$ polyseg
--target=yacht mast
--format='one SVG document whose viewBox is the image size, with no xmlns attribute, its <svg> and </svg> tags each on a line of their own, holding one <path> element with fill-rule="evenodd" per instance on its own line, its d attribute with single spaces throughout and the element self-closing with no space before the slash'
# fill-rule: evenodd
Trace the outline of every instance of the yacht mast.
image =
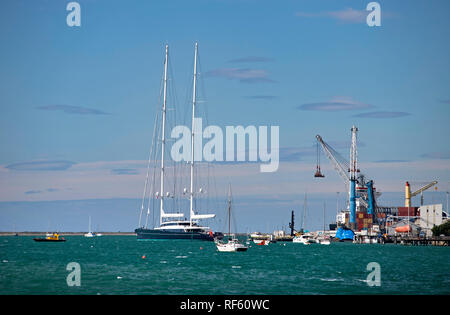
<svg viewBox="0 0 450 315">
<path fill-rule="evenodd" d="M 164 80 L 163 97 L 162 120 L 162 132 L 161 141 L 162 145 L 161 150 L 161 165 L 160 188 L 160 223 L 161 225 L 163 220 L 164 214 L 164 164 L 165 142 L 165 133 L 166 111 L 167 87 L 167 77 L 168 55 L 168 45 L 166 45 L 165 63 L 164 68 Z"/>
<path fill-rule="evenodd" d="M 197 57 L 198 43 L 195 43 L 194 69 L 193 84 L 193 98 L 192 115 L 191 138 L 191 153 L 190 176 L 190 224 L 192 227 L 192 219 L 194 215 L 193 205 L 194 185 L 194 129 L 195 116 L 196 94 L 197 69 Z"/>
<path fill-rule="evenodd" d="M 229 185 L 229 189 L 228 204 L 228 233 L 229 241 L 231 238 L 231 227 L 230 229 L 231 223 L 231 185 Z"/>
<path fill-rule="evenodd" d="M 307 195 L 305 191 L 304 199 L 303 216 L 302 225 L 302 229 L 304 233 L 305 223 L 306 217 L 306 213 Z"/>
</svg>

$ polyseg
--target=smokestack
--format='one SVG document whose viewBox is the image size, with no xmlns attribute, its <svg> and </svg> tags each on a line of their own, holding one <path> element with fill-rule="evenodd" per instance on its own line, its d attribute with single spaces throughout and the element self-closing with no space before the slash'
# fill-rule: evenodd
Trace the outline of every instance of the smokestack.
<svg viewBox="0 0 450 315">
<path fill-rule="evenodd" d="M 409 182 L 407 181 L 405 185 L 405 207 L 411 207 L 411 192 Z"/>
</svg>

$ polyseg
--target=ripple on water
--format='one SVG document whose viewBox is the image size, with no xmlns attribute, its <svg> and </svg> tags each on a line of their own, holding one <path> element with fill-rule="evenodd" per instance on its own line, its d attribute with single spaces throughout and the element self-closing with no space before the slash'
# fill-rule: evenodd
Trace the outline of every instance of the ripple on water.
<svg viewBox="0 0 450 315">
<path fill-rule="evenodd" d="M 255 246 L 241 255 L 219 255 L 213 243 L 183 242 L 137 242 L 135 237 L 107 236 L 95 240 L 95 245 L 83 237 L 68 236 L 66 243 L 42 244 L 34 242 L 31 237 L 5 238 L 8 242 L 1 242 L 0 261 L 0 292 L 7 294 L 199 294 L 369 294 L 374 292 L 378 294 L 450 294 L 448 271 L 450 267 L 450 248 L 389 246 L 354 246 L 350 244 L 333 244 L 327 247 L 299 247 L 289 243 L 284 246 Z M 366 278 L 369 273 L 366 269 L 368 263 L 374 261 L 381 265 L 381 287 L 368 287 Z M 79 262 L 82 278 L 80 287 L 68 287 L 66 281 L 69 272 L 65 268 L 69 262 Z M 416 261 L 406 265 L 404 261 Z M 140 259 L 145 254 L 149 259 Z"/>
</svg>

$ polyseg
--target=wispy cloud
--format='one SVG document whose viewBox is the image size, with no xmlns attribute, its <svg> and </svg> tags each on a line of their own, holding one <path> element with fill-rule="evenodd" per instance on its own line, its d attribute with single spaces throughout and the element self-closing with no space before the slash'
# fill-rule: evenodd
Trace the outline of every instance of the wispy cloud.
<svg viewBox="0 0 450 315">
<path fill-rule="evenodd" d="M 43 192 L 40 190 L 30 190 L 25 192 L 24 193 L 28 195 L 33 194 L 39 194 Z"/>
<path fill-rule="evenodd" d="M 0 165 L 0 180 L 9 185 L 4 185 L 0 191 L 0 201 L 61 200 L 100 199 L 109 198 L 136 198 L 138 192 L 142 192 L 145 178 L 146 160 L 140 161 L 103 161 L 84 163 L 80 163 L 70 169 L 66 177 L 57 172 L 35 173 L 5 171 Z M 219 190 L 225 193 L 229 183 L 232 182 L 234 191 L 240 196 L 282 196 L 288 194 L 296 194 L 300 191 L 317 192 L 336 192 L 336 189 L 345 189 L 344 185 L 331 164 L 325 158 L 321 167 L 326 176 L 326 185 L 323 180 L 317 181 L 311 179 L 316 166 L 315 155 L 315 147 L 312 140 L 310 145 L 298 148 L 290 147 L 280 148 L 280 160 L 284 160 L 276 173 L 261 173 L 259 163 L 223 163 L 214 166 L 214 174 L 213 178 Z M 450 171 L 449 159 L 430 159 L 416 161 L 404 162 L 365 162 L 361 164 L 366 175 L 374 174 L 377 186 L 381 191 L 399 191 L 405 184 L 400 182 L 398 178 L 435 178 L 441 182 Z M 140 175 L 130 176 L 118 176 L 111 173 L 111 169 L 131 169 L 135 168 L 140 171 Z M 327 140 L 337 151 L 340 142 L 344 147 L 344 141 L 335 143 Z M 46 193 L 49 187 L 59 188 L 58 192 Z M 438 156 L 450 158 L 450 152 Z M 133 163 L 137 167 L 127 167 Z M 208 176 L 205 171 L 202 176 Z M 271 185 L 264 185 L 268 181 Z M 30 193 L 24 194 L 25 190 Z"/>
<path fill-rule="evenodd" d="M 239 68 L 220 68 L 218 69 L 212 70 L 205 73 L 206 76 L 213 77 L 219 77 L 226 78 L 232 80 L 238 80 L 244 83 L 252 83 L 267 82 L 271 83 L 276 81 L 269 78 L 269 73 L 265 70 L 261 69 Z"/>
<path fill-rule="evenodd" d="M 379 160 L 373 162 L 375 163 L 400 163 L 411 162 L 408 160 L 398 160 L 392 159 L 394 160 Z"/>
<path fill-rule="evenodd" d="M 35 161 L 16 163 L 10 164 L 4 167 L 10 170 L 21 171 L 56 171 L 69 169 L 72 165 L 76 164 L 75 162 L 62 160 L 48 160 L 46 161 Z"/>
<path fill-rule="evenodd" d="M 251 63 L 266 62 L 270 62 L 275 60 L 272 58 L 263 57 L 253 56 L 247 56 L 249 57 L 244 57 L 230 60 L 227 62 L 234 63 Z"/>
<path fill-rule="evenodd" d="M 365 118 L 384 119 L 396 118 L 403 117 L 411 115 L 410 113 L 404 112 L 399 112 L 381 111 L 373 111 L 375 112 L 370 112 L 358 114 L 353 116 L 354 117 Z"/>
<path fill-rule="evenodd" d="M 429 159 L 450 159 L 450 151 L 444 151 L 442 152 L 433 152 L 422 154 L 421 157 Z"/>
<path fill-rule="evenodd" d="M 44 190 L 33 190 L 25 191 L 24 193 L 28 195 L 35 194 L 40 194 L 46 192 L 55 192 L 59 191 L 59 189 L 53 188 L 49 188 L 43 191 Z"/>
<path fill-rule="evenodd" d="M 314 161 L 317 153 L 316 142 L 310 146 L 296 147 L 280 147 L 279 152 L 279 157 L 280 161 L 286 162 L 299 161 Z M 351 145 L 350 141 L 334 141 L 332 140 L 327 142 L 332 148 L 340 152 L 347 152 Z M 359 141 L 358 146 L 361 147 L 366 147 L 365 143 Z M 319 154 L 323 154 L 321 149 Z"/>
<path fill-rule="evenodd" d="M 296 107 L 300 110 L 319 111 L 324 111 L 328 112 L 341 111 L 362 110 L 372 108 L 375 106 L 368 104 L 356 101 L 349 97 L 335 97 L 329 101 L 323 102 L 311 103 L 307 103 Z"/>
<path fill-rule="evenodd" d="M 107 115 L 111 114 L 100 110 L 84 107 L 79 106 L 63 105 L 46 105 L 48 106 L 43 106 L 35 107 L 40 110 L 53 111 L 61 111 L 68 114 L 89 115 Z"/>
<path fill-rule="evenodd" d="M 253 95 L 251 96 L 246 96 L 244 97 L 250 99 L 263 100 L 273 100 L 278 98 L 278 96 L 270 95 Z"/>
<path fill-rule="evenodd" d="M 140 172 L 136 169 L 133 169 L 122 168 L 118 169 L 112 169 L 111 172 L 112 174 L 117 175 L 138 175 L 139 173 Z"/>
<path fill-rule="evenodd" d="M 339 21 L 349 23 L 361 23 L 365 22 L 369 11 L 363 10 L 356 10 L 352 8 L 348 8 L 346 9 L 333 11 L 315 12 L 317 13 L 303 12 L 302 11 L 294 13 L 297 17 L 314 18 L 319 17 L 332 18 Z"/>
<path fill-rule="evenodd" d="M 305 157 L 309 157 L 313 156 L 316 152 L 316 148 L 315 146 L 311 146 L 309 147 L 281 147 L 279 150 L 279 157 L 280 161 L 285 162 L 302 161 Z"/>
</svg>

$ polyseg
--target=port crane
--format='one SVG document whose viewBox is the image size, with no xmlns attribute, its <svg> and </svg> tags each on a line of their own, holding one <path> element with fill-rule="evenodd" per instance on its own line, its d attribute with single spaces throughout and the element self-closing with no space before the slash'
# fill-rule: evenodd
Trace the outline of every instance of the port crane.
<svg viewBox="0 0 450 315">
<path fill-rule="evenodd" d="M 316 139 L 321 146 L 325 154 L 332 164 L 335 169 L 343 180 L 347 191 L 349 187 L 349 181 L 350 179 L 347 173 L 346 169 L 349 170 L 349 165 L 347 161 L 336 151 L 329 145 L 324 141 L 320 135 L 316 135 Z M 317 158 L 317 162 L 316 171 L 315 177 L 324 177 L 324 174 L 319 174 L 322 176 L 316 176 L 318 170 L 320 172 L 320 160 L 321 159 Z"/>
<path fill-rule="evenodd" d="M 317 142 L 320 144 L 325 154 L 330 161 L 336 171 L 343 181 L 345 185 L 347 191 L 349 191 L 349 185 L 351 177 L 349 176 L 350 171 L 350 163 L 340 154 L 327 143 L 323 139 L 320 135 L 316 135 Z M 354 176 L 360 185 L 365 185 L 366 183 L 365 175 L 361 173 L 357 166 L 356 161 L 353 166 L 354 172 Z M 320 171 L 320 164 L 316 168 Z M 316 176 L 315 173 L 315 177 L 324 177 L 324 175 L 320 176 Z M 364 204 L 365 201 L 363 201 L 363 205 L 367 206 L 367 204 Z M 320 163 L 319 159 L 316 160 Z"/>
<path fill-rule="evenodd" d="M 316 139 L 321 146 L 325 154 L 332 164 L 334 168 L 344 182 L 346 189 L 349 193 L 350 224 L 354 226 L 356 220 L 355 216 L 356 208 L 356 201 L 358 200 L 360 204 L 366 208 L 368 213 L 373 214 L 376 208 L 376 203 L 375 194 L 375 190 L 372 180 L 367 180 L 364 174 L 362 174 L 358 168 L 357 159 L 357 134 L 358 128 L 352 125 L 352 140 L 350 152 L 350 163 L 328 144 L 323 139 L 320 135 L 316 135 Z M 319 158 L 317 158 L 317 164 L 315 177 L 325 177 L 320 171 Z M 322 176 L 316 176 L 320 174 Z"/>
<path fill-rule="evenodd" d="M 317 142 L 316 151 L 316 171 L 314 175 L 314 177 L 319 178 L 317 177 L 321 178 L 326 177 L 321 173 L 320 164 L 320 155 L 319 146 L 319 142 Z"/>
<path fill-rule="evenodd" d="M 405 189 L 405 207 L 411 207 L 411 198 L 419 194 L 421 194 L 421 205 L 423 205 L 423 192 L 428 189 L 432 187 L 438 183 L 438 181 L 433 181 L 431 182 L 426 184 L 416 191 L 412 193 L 411 192 L 410 186 L 409 182 L 406 182 Z"/>
</svg>

